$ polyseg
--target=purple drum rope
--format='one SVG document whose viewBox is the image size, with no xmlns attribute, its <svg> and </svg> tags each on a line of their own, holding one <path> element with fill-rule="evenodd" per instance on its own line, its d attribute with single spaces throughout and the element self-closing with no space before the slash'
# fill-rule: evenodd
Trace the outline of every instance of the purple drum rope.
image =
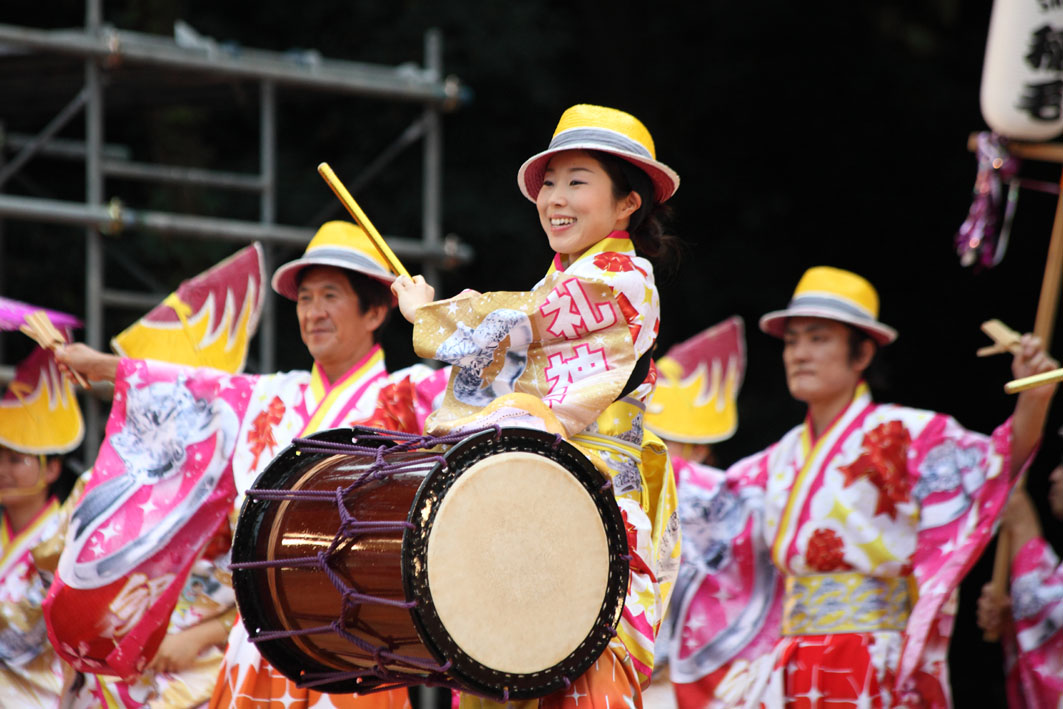
<svg viewBox="0 0 1063 709">
<path fill-rule="evenodd" d="M 373 458 L 367 470 L 347 486 L 333 490 L 286 490 L 251 488 L 245 493 L 249 499 L 268 501 L 298 500 L 311 501 L 335 501 L 341 522 L 330 547 L 313 556 L 231 563 L 233 570 L 271 568 L 317 568 L 324 572 L 343 599 L 341 616 L 328 625 L 292 630 L 260 631 L 248 639 L 256 643 L 313 634 L 334 633 L 374 658 L 375 666 L 363 670 L 342 672 L 305 673 L 296 685 L 307 688 L 370 676 L 387 684 L 371 687 L 372 692 L 416 685 L 440 686 L 469 693 L 469 688 L 444 678 L 452 662 L 442 664 L 392 652 L 387 648 L 372 645 L 347 631 L 342 625 L 341 618 L 350 617 L 357 606 L 364 604 L 378 604 L 410 609 L 417 606 L 417 601 L 402 601 L 365 594 L 349 586 L 333 568 L 330 562 L 337 549 L 346 541 L 368 532 L 404 531 L 415 526 L 405 521 L 360 521 L 351 514 L 344 501 L 347 495 L 365 484 L 415 469 L 424 469 L 427 464 L 448 465 L 442 454 L 389 463 L 388 458 L 400 454 L 457 443 L 473 435 L 492 430 L 500 437 L 502 427 L 494 426 L 474 431 L 435 437 L 379 429 L 361 440 L 381 440 L 393 445 L 364 445 L 298 438 L 291 442 L 299 452 L 328 455 L 359 455 Z M 410 675 L 391 670 L 385 664 L 385 660 L 395 665 L 430 673 L 428 677 Z M 505 687 L 501 701 L 508 701 L 510 691 Z M 557 436 L 555 448 L 563 438 Z M 497 696 L 482 695 L 493 699 Z"/>
</svg>

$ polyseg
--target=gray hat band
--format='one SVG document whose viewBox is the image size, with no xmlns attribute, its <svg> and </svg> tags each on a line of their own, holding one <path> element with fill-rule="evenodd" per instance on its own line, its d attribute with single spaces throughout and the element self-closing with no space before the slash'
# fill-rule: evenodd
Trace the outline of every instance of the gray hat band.
<svg viewBox="0 0 1063 709">
<path fill-rule="evenodd" d="M 801 295 L 795 297 L 790 301 L 789 308 L 800 307 L 816 307 L 839 311 L 857 319 L 871 323 L 877 322 L 868 312 L 856 306 L 834 298 L 812 295 Z"/>
<path fill-rule="evenodd" d="M 350 263 L 352 270 L 377 272 L 383 275 L 392 275 L 377 262 L 361 254 L 351 250 L 325 247 L 326 248 L 317 248 L 307 253 L 300 259 L 295 262 L 304 261 L 310 262 L 306 265 L 312 265 L 312 259 L 322 258 Z"/>
<path fill-rule="evenodd" d="M 552 139 L 547 150 L 563 149 L 568 146 L 584 143 L 596 143 L 601 145 L 605 148 L 638 155 L 651 160 L 654 159 L 645 146 L 620 134 L 610 131 L 593 128 L 574 128 L 563 132 Z"/>
</svg>

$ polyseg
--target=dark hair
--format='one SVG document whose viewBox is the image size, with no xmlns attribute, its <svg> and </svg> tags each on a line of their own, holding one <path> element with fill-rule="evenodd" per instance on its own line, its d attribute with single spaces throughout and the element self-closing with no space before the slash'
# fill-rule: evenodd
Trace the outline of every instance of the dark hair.
<svg viewBox="0 0 1063 709">
<path fill-rule="evenodd" d="M 596 160 L 611 179 L 614 199 L 621 200 L 634 190 L 641 198 L 641 207 L 630 216 L 628 231 L 637 250 L 657 264 L 671 267 L 679 248 L 677 237 L 665 234 L 664 223 L 671 217 L 671 208 L 656 201 L 653 182 L 647 173 L 634 164 L 610 153 L 591 150 L 589 154 Z"/>
<path fill-rule="evenodd" d="M 58 454 L 50 454 L 45 456 L 46 465 L 53 460 L 58 460 L 60 467 L 60 473 L 56 480 L 49 485 L 49 494 L 55 496 L 61 504 L 64 502 L 70 494 L 76 483 L 79 477 L 75 471 L 67 466 L 65 456 Z"/>
<path fill-rule="evenodd" d="M 849 351 L 848 360 L 850 364 L 854 363 L 860 358 L 864 341 L 870 342 L 874 347 L 872 358 L 869 362 L 865 372 L 870 368 L 878 349 L 878 344 L 871 335 L 861 328 L 846 324 L 849 331 L 848 343 L 849 347 Z"/>
<path fill-rule="evenodd" d="M 360 311 L 363 315 L 372 308 L 379 306 L 385 306 L 385 315 L 381 323 L 373 332 L 373 344 L 379 344 L 382 332 L 390 318 L 393 302 L 390 287 L 382 281 L 358 272 L 339 267 L 322 266 L 326 268 L 336 268 L 344 274 L 358 298 Z M 307 272 L 316 266 L 311 266 L 298 270 L 295 276 L 295 285 L 298 289 Z"/>
</svg>

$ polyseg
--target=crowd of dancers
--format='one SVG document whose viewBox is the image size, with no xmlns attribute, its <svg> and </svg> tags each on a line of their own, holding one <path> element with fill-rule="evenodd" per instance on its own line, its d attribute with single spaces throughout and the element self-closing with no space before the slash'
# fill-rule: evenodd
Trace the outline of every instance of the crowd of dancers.
<svg viewBox="0 0 1063 709">
<path fill-rule="evenodd" d="M 780 339 L 789 394 L 807 406 L 806 418 L 774 444 L 724 470 L 712 466 L 711 445 L 734 434 L 745 358 L 741 320 L 729 320 L 671 349 L 664 357 L 654 351 L 661 313 L 652 269 L 674 256 L 675 241 L 664 232 L 665 204 L 679 187 L 679 176 L 657 158 L 651 134 L 635 117 L 614 109 L 580 104 L 565 111 L 547 148 L 519 167 L 518 188 L 534 204 L 554 256 L 544 277 L 527 291 L 460 294 L 440 301 L 422 277 L 397 276 L 361 227 L 340 221 L 323 224 L 301 257 L 275 270 L 273 291 L 294 302 L 311 370 L 251 375 L 240 373 L 265 288 L 257 251 L 227 261 L 163 303 L 168 318 L 145 318 L 115 343 L 121 357 L 74 343 L 36 351 L 19 366 L 0 408 L 0 707 L 408 707 L 407 688 L 361 694 L 323 693 L 284 676 L 262 657 L 238 615 L 228 563 L 234 525 L 248 487 L 289 441 L 328 429 L 358 425 L 399 432 L 451 437 L 490 426 L 530 428 L 555 434 L 574 445 L 608 480 L 627 533 L 628 581 L 615 636 L 586 672 L 544 698 L 500 702 L 473 691 L 454 691 L 455 706 L 652 707 L 662 700 L 683 707 L 951 707 L 947 652 L 956 616 L 958 587 L 1001 523 L 1012 537 L 1010 598 L 987 591 L 979 602 L 978 623 L 1001 634 L 1008 653 L 1008 696 L 1012 706 L 1063 707 L 1063 566 L 1044 537 L 1020 482 L 1041 439 L 1055 386 L 1041 386 L 1019 394 L 1013 414 L 988 436 L 965 430 L 949 415 L 874 402 L 864 377 L 877 352 L 898 336 L 880 320 L 877 290 L 858 274 L 822 265 L 801 273 L 789 304 L 760 318 L 760 330 Z M 98 458 L 70 492 L 61 461 L 84 437 L 70 374 L 115 385 L 112 408 Z M 448 366 L 387 371 L 379 339 L 393 308 L 413 324 L 413 351 Z M 1011 372 L 1022 378 L 1059 367 L 1036 337 L 1025 335 L 1015 350 Z M 1052 473 L 1051 509 L 1063 517 L 1063 467 Z"/>
</svg>

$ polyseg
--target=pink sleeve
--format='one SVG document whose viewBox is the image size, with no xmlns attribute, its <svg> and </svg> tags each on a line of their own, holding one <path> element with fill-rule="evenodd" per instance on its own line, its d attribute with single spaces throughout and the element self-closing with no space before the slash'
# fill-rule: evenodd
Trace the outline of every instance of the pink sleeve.
<svg viewBox="0 0 1063 709">
<path fill-rule="evenodd" d="M 1044 539 L 1036 538 L 1025 544 L 1013 560 L 1012 605 L 1018 649 L 1018 658 L 1013 672 L 1018 675 L 1018 684 L 1029 707 L 1057 707 L 1063 699 L 1063 568 L 1058 557 Z"/>
<path fill-rule="evenodd" d="M 952 625 L 942 615 L 942 607 L 978 558 L 991 538 L 995 523 L 1017 477 L 1010 474 L 1010 456 L 1012 433 L 1010 418 L 989 436 L 966 431 L 952 418 L 937 413 L 910 444 L 909 465 L 913 478 L 913 495 L 920 503 L 920 521 L 916 550 L 913 555 L 911 572 L 918 589 L 918 599 L 909 618 L 898 673 L 898 685 L 903 687 L 916 667 L 929 639 L 939 636 L 947 640 Z"/>
<path fill-rule="evenodd" d="M 229 375 L 215 370 L 194 370 L 157 362 L 123 359 L 119 365 L 114 399 L 103 442 L 85 493 L 74 510 L 55 578 L 44 604 L 49 636 L 58 653 L 78 671 L 129 676 L 139 674 L 156 651 L 191 566 L 231 508 L 235 495 L 231 462 L 240 425 L 255 377 Z"/>
<path fill-rule="evenodd" d="M 671 609 L 669 656 L 671 678 L 684 705 L 722 706 L 741 694 L 763 674 L 770 671 L 771 652 L 780 635 L 783 584 L 772 563 L 763 528 L 764 498 L 768 456 L 767 451 L 739 462 L 726 473 L 706 466 L 686 464 L 680 474 L 680 507 L 683 532 L 683 562 Z"/>
</svg>

